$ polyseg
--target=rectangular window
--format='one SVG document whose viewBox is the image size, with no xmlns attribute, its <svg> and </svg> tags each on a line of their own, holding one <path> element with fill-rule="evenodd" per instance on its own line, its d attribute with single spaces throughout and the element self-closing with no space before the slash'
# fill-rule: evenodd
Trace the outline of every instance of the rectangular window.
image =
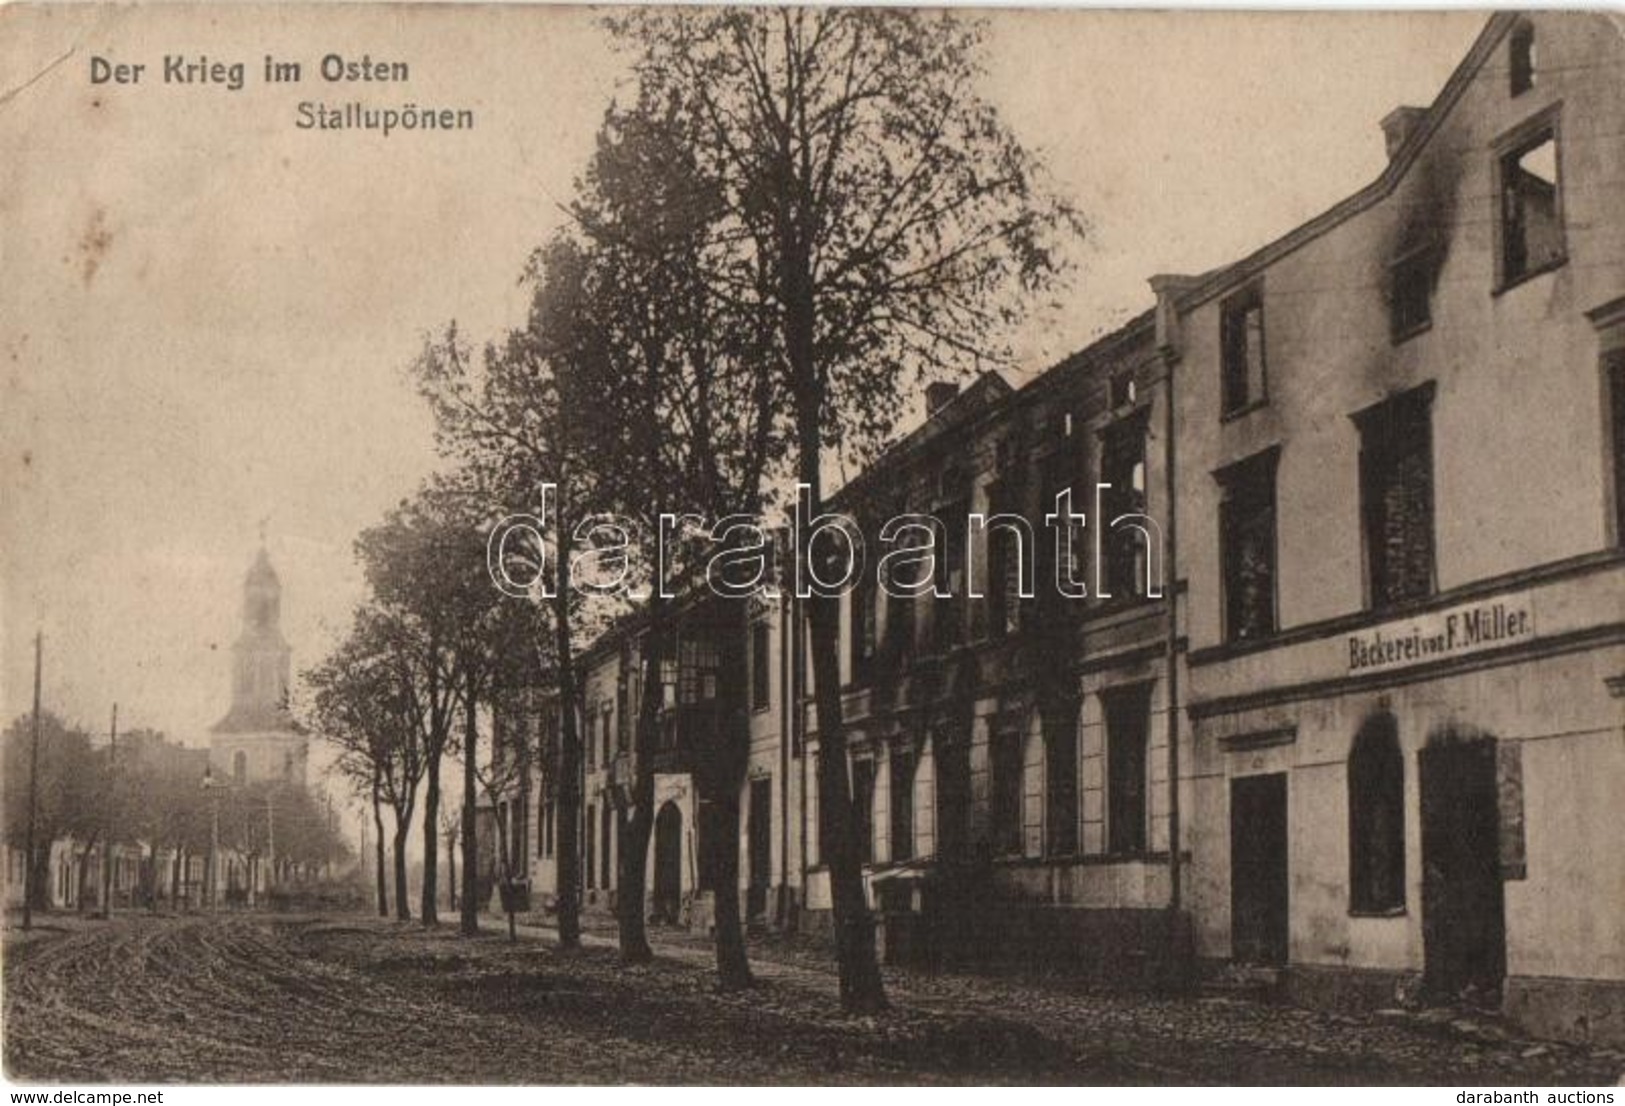
<svg viewBox="0 0 1625 1106">
<path fill-rule="evenodd" d="M 936 645 L 940 648 L 949 648 L 964 641 L 963 615 L 966 592 L 966 569 L 965 544 L 968 507 L 962 500 L 940 512 L 941 528 L 938 534 L 938 556 L 936 562 L 938 598 L 934 600 Z"/>
<path fill-rule="evenodd" d="M 911 860 L 914 854 L 914 807 L 913 803 L 915 759 L 911 750 L 900 750 L 893 753 L 890 762 L 890 841 L 892 862 Z"/>
<path fill-rule="evenodd" d="M 597 736 L 595 732 L 595 721 L 598 716 L 598 711 L 590 709 L 586 714 L 583 720 L 583 727 L 582 742 L 585 754 L 585 768 L 590 771 L 596 768 Z"/>
<path fill-rule="evenodd" d="M 758 711 L 768 709 L 770 705 L 771 671 L 770 642 L 770 627 L 766 620 L 759 620 L 751 624 L 751 704 L 753 709 Z"/>
<path fill-rule="evenodd" d="M 601 858 L 600 886 L 608 890 L 612 885 L 612 876 L 614 861 L 614 828 L 615 818 L 613 806 L 606 802 L 601 811 Z"/>
<path fill-rule="evenodd" d="M 1050 713 L 1045 722 L 1046 850 L 1049 855 L 1063 856 L 1077 852 L 1078 810 L 1078 753 L 1076 711 L 1069 707 Z"/>
<path fill-rule="evenodd" d="M 554 833 L 555 805 L 551 800 L 543 805 L 541 831 L 542 835 L 541 848 L 544 857 L 551 858 L 554 854 Z"/>
<path fill-rule="evenodd" d="M 1137 854 L 1147 851 L 1148 789 L 1149 684 L 1108 692 L 1105 697 L 1107 732 L 1107 824 L 1108 852 L 1115 854 Z"/>
<path fill-rule="evenodd" d="M 1381 608 L 1434 593 L 1434 541 L 1431 442 L 1431 385 L 1404 394 L 1360 413 L 1355 419 L 1361 434 L 1360 471 L 1369 601 L 1373 608 Z"/>
<path fill-rule="evenodd" d="M 1514 29 L 1509 37 L 1509 94 L 1517 96 L 1534 88 L 1536 59 L 1534 28 L 1525 22 Z"/>
<path fill-rule="evenodd" d="M 1138 396 L 1133 370 L 1123 370 L 1112 375 L 1109 382 L 1109 403 L 1113 410 L 1133 404 Z"/>
<path fill-rule="evenodd" d="M 863 864 L 873 863 L 874 855 L 874 803 L 876 772 L 874 759 L 854 760 L 852 767 L 852 778 L 853 830 L 860 859 Z"/>
<path fill-rule="evenodd" d="M 1224 489 L 1219 509 L 1226 641 L 1238 642 L 1270 635 L 1276 630 L 1276 506 L 1275 481 L 1278 450 L 1273 448 L 1221 471 L 1217 476 Z"/>
<path fill-rule="evenodd" d="M 1037 596 L 1055 595 L 1058 573 L 1065 573 L 1068 581 L 1079 582 L 1084 581 L 1088 543 L 1091 539 L 1087 530 L 1073 523 L 1064 523 L 1066 544 L 1057 546 L 1056 530 L 1043 520 L 1056 511 L 1056 498 L 1064 491 L 1071 489 L 1071 505 L 1073 513 L 1087 515 L 1091 500 L 1083 490 L 1087 485 L 1085 468 L 1076 448 L 1067 442 L 1046 454 L 1040 462 L 1040 498 L 1034 530 L 1040 536 L 1035 552 Z M 1066 563 L 1057 563 L 1062 556 Z M 1064 524 L 1057 520 L 1056 527 Z"/>
<path fill-rule="evenodd" d="M 614 705 L 606 699 L 602 707 L 601 722 L 601 728 L 603 751 L 603 763 L 607 769 L 613 759 L 614 753 Z"/>
<path fill-rule="evenodd" d="M 1604 361 L 1611 399 L 1611 420 L 1614 484 L 1614 504 L 1616 520 L 1616 542 L 1625 547 L 1625 348 L 1608 352 Z"/>
<path fill-rule="evenodd" d="M 1232 414 L 1264 402 L 1267 394 L 1264 336 L 1264 311 L 1261 285 L 1255 284 L 1229 297 L 1221 306 L 1221 332 L 1223 375 L 1223 414 Z"/>
<path fill-rule="evenodd" d="M 999 520 L 1000 515 L 1020 516 L 1019 506 L 1011 487 L 1002 479 L 990 488 L 988 522 L 983 528 L 988 556 L 987 583 L 985 587 L 988 637 L 998 640 L 1018 631 L 1021 611 L 1021 581 L 1022 559 L 1030 552 L 1024 548 L 1021 533 L 1007 520 Z"/>
<path fill-rule="evenodd" d="M 1549 122 L 1502 153 L 1498 163 L 1500 254 L 1500 287 L 1505 287 L 1561 264 L 1565 257 L 1556 126 Z"/>
<path fill-rule="evenodd" d="M 681 706 L 690 706 L 713 700 L 716 696 L 716 685 L 718 656 L 715 644 L 709 640 L 693 637 L 685 637 L 679 642 L 678 701 Z"/>
<path fill-rule="evenodd" d="M 1434 274 L 1432 249 L 1415 250 L 1393 262 L 1390 268 L 1390 323 L 1392 340 L 1397 342 L 1426 330 L 1431 324 L 1431 294 Z"/>
<path fill-rule="evenodd" d="M 1017 728 L 997 732 L 992 738 L 991 759 L 992 776 L 991 815 L 992 844 L 995 855 L 1019 854 L 1022 850 L 1021 804 L 1022 794 L 1022 734 Z"/>
<path fill-rule="evenodd" d="M 874 576 L 867 566 L 858 574 L 850 593 L 850 615 L 851 679 L 862 683 L 867 678 L 871 661 L 875 652 L 877 624 L 877 590 Z"/>
<path fill-rule="evenodd" d="M 1104 543 L 1106 562 L 1104 569 L 1109 597 L 1144 596 L 1146 592 L 1148 548 L 1146 538 L 1140 530 L 1128 525 L 1113 525 L 1114 521 L 1125 515 L 1144 515 L 1147 509 L 1146 416 L 1144 412 L 1113 424 L 1103 434 L 1101 478 L 1108 487 L 1102 496 L 1103 516 L 1096 524 L 1107 527 Z"/>
</svg>

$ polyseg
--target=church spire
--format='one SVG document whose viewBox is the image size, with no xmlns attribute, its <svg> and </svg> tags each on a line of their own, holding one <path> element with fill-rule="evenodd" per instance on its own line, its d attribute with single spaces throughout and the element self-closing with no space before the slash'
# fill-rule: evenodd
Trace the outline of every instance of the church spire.
<svg viewBox="0 0 1625 1106">
<path fill-rule="evenodd" d="M 293 723 L 286 708 L 290 676 L 291 649 L 283 637 L 280 625 L 281 584 L 263 544 L 243 579 L 242 628 L 233 648 L 232 706 L 226 718 L 216 725 L 215 730 L 274 730 L 287 728 Z"/>
</svg>

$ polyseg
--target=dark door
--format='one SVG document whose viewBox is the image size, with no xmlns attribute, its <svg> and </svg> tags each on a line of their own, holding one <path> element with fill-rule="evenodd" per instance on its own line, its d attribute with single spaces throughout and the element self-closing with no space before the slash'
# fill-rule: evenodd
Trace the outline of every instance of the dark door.
<svg viewBox="0 0 1625 1106">
<path fill-rule="evenodd" d="M 1287 776 L 1284 772 L 1232 779 L 1231 784 L 1231 862 L 1232 956 L 1237 961 L 1266 965 L 1284 965 L 1288 954 L 1288 916 Z"/>
<path fill-rule="evenodd" d="M 655 863 L 652 917 L 656 920 L 675 924 L 678 920 L 681 895 L 683 847 L 682 815 L 675 803 L 667 802 L 658 811 L 655 826 Z"/>
<path fill-rule="evenodd" d="M 1499 822 L 1495 740 L 1487 738 L 1469 741 L 1449 741 L 1427 745 L 1419 754 L 1423 884 L 1422 893 L 1425 984 L 1434 997 L 1455 998 L 1470 988 L 1487 1001 L 1497 998 L 1505 970 L 1504 902 L 1499 857 Z"/>
<path fill-rule="evenodd" d="M 748 819 L 748 864 L 747 919 L 763 918 L 767 910 L 768 893 L 771 882 L 772 798 L 771 781 L 768 777 L 751 780 Z"/>
</svg>

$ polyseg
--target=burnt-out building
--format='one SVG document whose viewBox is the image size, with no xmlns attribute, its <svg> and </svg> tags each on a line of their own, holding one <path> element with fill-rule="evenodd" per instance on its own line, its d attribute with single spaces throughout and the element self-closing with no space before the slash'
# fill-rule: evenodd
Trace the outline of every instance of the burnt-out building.
<svg viewBox="0 0 1625 1106">
<path fill-rule="evenodd" d="M 1496 1004 L 1529 1028 L 1594 1039 L 1625 1039 L 1625 833 L 1616 809 L 1625 775 L 1625 557 L 1621 556 L 1625 370 L 1625 46 L 1604 15 L 1495 15 L 1430 107 L 1400 107 L 1381 122 L 1390 161 L 1370 186 L 1237 263 L 1201 277 L 1159 279 L 1158 339 L 1174 379 L 1181 632 L 1189 638 L 1184 701 L 1192 731 L 1189 902 L 1201 957 L 1276 967 L 1291 992 L 1305 999 L 1393 1003 L 1396 991 Z"/>
<path fill-rule="evenodd" d="M 1431 107 L 1399 107 L 1380 122 L 1389 163 L 1368 187 L 1237 262 L 1199 275 L 1153 277 L 1155 307 L 1016 389 L 998 374 L 928 388 L 923 420 L 837 491 L 826 506 L 862 535 L 863 569 L 841 599 L 841 715 L 869 895 L 888 959 L 1028 959 L 1084 975 L 1170 979 L 1190 965 L 1278 984 L 1304 1002 L 1389 1004 L 1414 997 L 1495 1005 L 1536 1033 L 1625 1040 L 1625 826 L 1615 812 L 1625 773 L 1625 49 L 1603 15 L 1494 15 Z M 832 899 L 818 840 L 817 731 L 800 609 L 788 592 L 707 624 L 704 603 L 685 599 L 668 672 L 648 886 L 654 915 L 705 925 L 705 820 L 693 773 L 720 723 L 709 698 L 726 692 L 749 738 L 737 801 L 739 890 L 749 920 L 826 931 Z M 590 907 L 613 902 L 614 795 L 630 766 L 626 703 L 635 702 L 640 628 L 624 622 L 584 654 L 584 888 Z M 911 598 L 879 584 L 881 554 L 929 542 L 929 588 Z M 550 799 L 537 787 L 536 883 L 550 891 Z"/>
<path fill-rule="evenodd" d="M 1016 390 L 989 374 L 960 392 L 943 385 L 927 390 L 927 419 L 835 495 L 831 507 L 859 523 L 869 566 L 843 600 L 841 678 L 854 801 L 862 833 L 867 878 L 889 957 L 1040 960 L 1080 974 L 1155 973 L 1180 955 L 1182 926 L 1172 878 L 1182 854 L 1169 850 L 1177 834 L 1167 661 L 1173 647 L 1165 583 L 1168 413 L 1152 314 L 1146 313 Z M 908 598 L 895 585 L 879 586 L 878 557 L 910 540 L 898 520 L 928 520 L 935 587 Z M 809 832 L 805 906 L 812 926 L 828 918 L 829 892 L 814 833 Z M 808 713 L 808 744 L 815 751 L 819 735 Z M 809 807 L 817 814 L 817 790 L 808 776 Z"/>
</svg>

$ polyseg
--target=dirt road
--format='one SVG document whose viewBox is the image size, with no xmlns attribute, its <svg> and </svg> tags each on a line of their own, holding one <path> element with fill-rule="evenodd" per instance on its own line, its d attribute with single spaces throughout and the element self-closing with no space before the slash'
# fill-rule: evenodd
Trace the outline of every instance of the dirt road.
<svg viewBox="0 0 1625 1106">
<path fill-rule="evenodd" d="M 896 1009 L 880 1019 L 846 1019 L 835 1010 L 833 975 L 821 961 L 761 952 L 758 987 L 739 995 L 714 994 L 708 953 L 690 943 L 668 942 L 654 965 L 624 970 L 604 944 L 565 954 L 535 935 L 512 945 L 495 932 L 474 940 L 368 919 L 236 917 L 130 918 L 70 929 L 7 942 L 4 967 L 5 1068 L 12 1079 L 64 1082 L 849 1083 L 1282 1083 L 1613 1084 L 1625 1064 L 1616 1052 L 1514 1041 L 1465 1041 L 1375 1019 L 1347 1019 L 1249 1003 L 1077 992 L 1051 984 L 959 976 L 896 976 L 889 980 Z"/>
</svg>

